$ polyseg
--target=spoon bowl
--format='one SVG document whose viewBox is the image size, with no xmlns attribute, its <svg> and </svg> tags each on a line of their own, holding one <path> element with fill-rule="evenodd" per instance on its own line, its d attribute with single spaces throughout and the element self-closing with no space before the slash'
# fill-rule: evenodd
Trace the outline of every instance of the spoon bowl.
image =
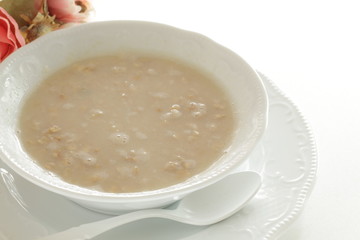
<svg viewBox="0 0 360 240">
<path fill-rule="evenodd" d="M 247 171 L 249 172 L 241 172 L 232 174 L 217 182 L 209 186 L 195 192 L 189 194 L 177 203 L 176 209 L 150 209 L 133 212 L 126 214 L 91 223 L 82 225 L 39 239 L 40 240 L 83 240 L 90 239 L 109 230 L 127 223 L 146 218 L 152 218 L 156 217 L 169 219 L 180 222 L 193 225 L 208 225 L 216 223 L 229 217 L 241 209 L 248 201 L 252 199 L 259 189 L 261 185 L 261 178 L 258 173 Z"/>
<path fill-rule="evenodd" d="M 181 201 L 176 209 L 176 214 L 182 218 L 177 220 L 177 221 L 194 225 L 209 225 L 220 221 L 229 217 L 242 208 L 258 191 L 261 185 L 261 177 L 257 173 L 248 171 L 250 172 L 243 172 L 232 174 L 220 181 L 214 184 L 200 190 L 192 193 L 187 196 Z"/>
</svg>

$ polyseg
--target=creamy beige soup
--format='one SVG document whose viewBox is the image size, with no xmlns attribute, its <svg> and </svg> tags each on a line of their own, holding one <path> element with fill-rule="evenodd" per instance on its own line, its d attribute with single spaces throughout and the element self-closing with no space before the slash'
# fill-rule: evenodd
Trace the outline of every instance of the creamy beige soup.
<svg viewBox="0 0 360 240">
<path fill-rule="evenodd" d="M 158 189 L 181 182 L 205 170 L 225 152 L 230 143 L 234 126 L 234 119 L 231 104 L 223 90 L 208 76 L 184 64 L 157 56 L 126 53 L 120 55 L 99 57 L 78 62 L 57 72 L 43 82 L 25 101 L 20 120 L 20 138 L 24 148 L 42 167 L 56 174 L 69 183 L 106 192 L 133 192 Z"/>
</svg>

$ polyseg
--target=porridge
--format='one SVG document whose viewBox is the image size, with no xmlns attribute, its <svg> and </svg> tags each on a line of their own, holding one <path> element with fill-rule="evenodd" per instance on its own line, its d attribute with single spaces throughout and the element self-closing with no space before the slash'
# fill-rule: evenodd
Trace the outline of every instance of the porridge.
<svg viewBox="0 0 360 240">
<path fill-rule="evenodd" d="M 234 118 L 231 104 L 225 93 L 209 76 L 184 64 L 162 57 L 132 53 L 125 53 L 120 55 L 99 57 L 78 62 L 57 72 L 44 81 L 25 101 L 19 121 L 20 137 L 24 149 L 37 161 L 39 165 L 61 177 L 64 181 L 84 187 L 106 192 L 131 192 L 153 190 L 169 186 L 183 181 L 205 170 L 225 152 L 230 143 L 234 126 Z"/>
</svg>

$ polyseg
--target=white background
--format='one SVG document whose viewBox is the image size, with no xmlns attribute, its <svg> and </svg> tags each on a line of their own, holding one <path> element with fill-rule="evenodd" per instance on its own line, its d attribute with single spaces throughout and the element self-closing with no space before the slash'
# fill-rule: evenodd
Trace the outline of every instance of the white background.
<svg viewBox="0 0 360 240">
<path fill-rule="evenodd" d="M 312 127 L 317 144 L 319 164 L 316 185 L 301 216 L 280 239 L 285 240 L 317 240 L 360 239 L 360 115 L 359 111 L 360 97 L 360 2 L 348 0 L 335 1 L 309 0 L 296 1 L 290 0 L 249 0 L 245 1 L 215 0 L 130 0 L 126 1 L 114 0 L 92 0 L 96 13 L 95 20 L 109 20 L 113 19 L 154 21 L 201 33 L 236 52 L 250 63 L 255 68 L 267 75 L 299 108 Z"/>
</svg>

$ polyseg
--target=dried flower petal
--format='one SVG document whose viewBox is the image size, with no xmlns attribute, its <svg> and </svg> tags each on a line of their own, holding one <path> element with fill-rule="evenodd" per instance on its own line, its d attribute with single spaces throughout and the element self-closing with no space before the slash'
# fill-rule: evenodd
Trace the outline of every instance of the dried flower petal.
<svg viewBox="0 0 360 240">
<path fill-rule="evenodd" d="M 49 11 L 50 15 L 55 16 L 57 20 L 63 23 L 67 23 L 71 22 L 75 23 L 84 22 L 88 16 L 88 13 L 91 8 L 89 2 L 85 0 L 47 0 L 48 6 Z"/>
<path fill-rule="evenodd" d="M 56 30 L 60 28 L 60 24 L 59 24 L 54 21 L 56 17 L 50 17 L 52 16 L 41 14 L 43 13 L 38 13 L 34 19 L 29 22 L 30 26 L 28 27 L 22 28 L 22 31 L 27 43 L 28 43 L 34 40 L 39 37 L 44 35 L 52 31 Z"/>
</svg>

